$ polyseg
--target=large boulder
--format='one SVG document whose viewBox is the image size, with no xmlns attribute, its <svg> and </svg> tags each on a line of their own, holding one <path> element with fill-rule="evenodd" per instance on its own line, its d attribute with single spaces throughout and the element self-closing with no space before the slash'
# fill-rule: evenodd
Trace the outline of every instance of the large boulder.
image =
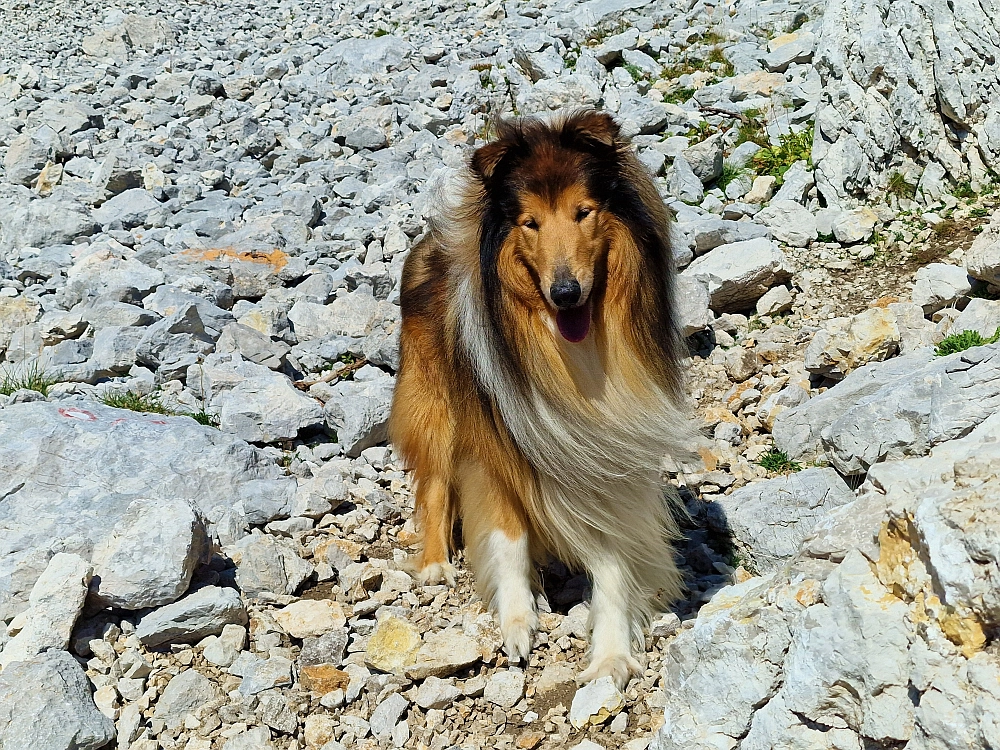
<svg viewBox="0 0 1000 750">
<path fill-rule="evenodd" d="M 35 750 L 100 750 L 115 738 L 114 722 L 98 710 L 91 695 L 91 686 L 84 671 L 69 653 L 59 650 L 53 650 L 7 667 L 0 675 L 0 748 L 31 748 Z"/>
<path fill-rule="evenodd" d="M 773 241 L 763 237 L 719 246 L 695 260 L 680 274 L 700 280 L 707 285 L 711 301 L 711 308 L 718 313 L 744 311 L 753 307 L 754 303 L 772 287 L 788 280 L 793 270 L 787 258 Z"/>
<path fill-rule="evenodd" d="M 96 547 L 108 538 L 133 502 L 141 497 L 153 503 L 191 500 L 210 525 L 211 533 L 228 542 L 245 535 L 249 517 L 270 519 L 288 513 L 294 503 L 296 484 L 271 460 L 239 438 L 199 424 L 189 417 L 166 417 L 110 408 L 90 401 L 57 403 L 40 402 L 16 404 L 0 410 L 0 526 L 0 619 L 8 619 L 27 607 L 27 594 L 57 549 L 69 549 L 88 559 Z M 185 566 L 176 569 L 183 580 Z"/>
<path fill-rule="evenodd" d="M 760 750 L 776 748 L 856 748 L 886 746 L 983 750 L 994 747 L 1000 706 L 1000 665 L 986 638 L 1000 623 L 1000 597 L 995 583 L 1000 572 L 1000 550 L 996 543 L 995 522 L 1000 485 L 995 468 L 1000 457 L 1000 417 L 993 415 L 964 438 L 939 445 L 927 457 L 888 462 L 874 467 L 858 499 L 832 512 L 820 531 L 824 543 L 808 538 L 802 550 L 779 571 L 719 590 L 700 610 L 693 624 L 670 641 L 664 661 L 665 722 L 649 747 L 655 750 L 716 750 L 721 747 Z"/>
</svg>

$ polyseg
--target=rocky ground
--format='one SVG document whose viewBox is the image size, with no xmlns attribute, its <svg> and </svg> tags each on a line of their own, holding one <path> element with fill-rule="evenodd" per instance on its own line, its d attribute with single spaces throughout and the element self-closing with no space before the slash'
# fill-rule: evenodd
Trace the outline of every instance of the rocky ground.
<svg viewBox="0 0 1000 750">
<path fill-rule="evenodd" d="M 1000 217 L 988 131 L 964 158 L 984 168 L 882 174 L 879 201 L 851 202 L 843 148 L 812 167 L 814 124 L 829 91 L 831 28 L 818 1 L 712 4 L 699 0 L 593 0 L 589 2 L 195 3 L 58 3 L 8 7 L 0 33 L 0 622 L 0 748 L 175 750 L 446 748 L 998 748 L 1000 673 L 994 637 L 1000 624 L 1000 555 L 995 536 L 1000 344 L 990 342 L 1000 324 Z M 397 361 L 398 277 L 407 251 L 423 230 L 429 191 L 483 139 L 494 113 L 530 114 L 585 103 L 616 112 L 677 215 L 675 251 L 692 407 L 704 427 L 703 464 L 664 470 L 690 512 L 678 550 L 690 596 L 652 623 L 642 673 L 621 693 L 602 681 L 578 689 L 573 679 L 586 662 L 587 580 L 554 562 L 544 569 L 541 627 L 528 665 L 507 664 L 496 629 L 459 558 L 458 587 L 417 586 L 407 572 L 415 538 L 409 482 L 383 440 Z"/>
</svg>

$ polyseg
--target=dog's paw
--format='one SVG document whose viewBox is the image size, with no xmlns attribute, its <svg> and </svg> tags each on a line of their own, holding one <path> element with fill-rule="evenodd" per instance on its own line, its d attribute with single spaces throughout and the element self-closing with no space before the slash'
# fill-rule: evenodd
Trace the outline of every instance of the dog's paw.
<svg viewBox="0 0 1000 750">
<path fill-rule="evenodd" d="M 501 623 L 501 632 L 504 644 L 504 651 L 510 661 L 527 663 L 534 634 L 538 626 L 538 617 L 533 611 L 523 615 L 503 619 Z"/>
<path fill-rule="evenodd" d="M 417 571 L 416 576 L 417 581 L 423 585 L 433 585 L 444 583 L 453 589 L 456 585 L 456 580 L 457 572 L 454 566 L 449 562 L 442 562 L 430 563 L 424 566 Z"/>
<path fill-rule="evenodd" d="M 618 689 L 624 691 L 631 677 L 641 675 L 643 670 L 639 662 L 630 654 L 612 654 L 593 660 L 587 669 L 577 677 L 577 682 L 582 685 L 607 676 L 611 677 Z"/>
</svg>

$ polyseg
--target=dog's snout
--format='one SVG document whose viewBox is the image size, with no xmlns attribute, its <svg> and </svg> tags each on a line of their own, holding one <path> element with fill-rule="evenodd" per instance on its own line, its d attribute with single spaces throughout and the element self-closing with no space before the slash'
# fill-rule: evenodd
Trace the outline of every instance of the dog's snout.
<svg viewBox="0 0 1000 750">
<path fill-rule="evenodd" d="M 581 286 L 578 280 L 572 277 L 564 277 L 556 280 L 552 285 L 550 289 L 550 297 L 554 305 L 560 309 L 564 309 L 572 307 L 580 302 L 582 291 Z"/>
</svg>

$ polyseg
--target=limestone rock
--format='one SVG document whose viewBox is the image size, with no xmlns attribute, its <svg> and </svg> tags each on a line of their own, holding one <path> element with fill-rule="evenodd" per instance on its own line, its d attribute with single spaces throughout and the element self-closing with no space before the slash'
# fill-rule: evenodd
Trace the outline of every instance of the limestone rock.
<svg viewBox="0 0 1000 750">
<path fill-rule="evenodd" d="M 696 259 L 681 274 L 700 280 L 708 286 L 712 310 L 718 313 L 725 312 L 738 312 L 749 308 L 772 287 L 786 281 L 791 277 L 792 269 L 788 260 L 775 243 L 764 238 L 723 245 Z"/>
<path fill-rule="evenodd" d="M 309 637 L 318 637 L 334 629 L 343 627 L 347 621 L 342 607 L 338 602 L 327 600 L 301 600 L 288 605 L 274 614 L 275 619 L 285 632 L 295 638 L 301 639 Z"/>
<path fill-rule="evenodd" d="M 621 711 L 625 704 L 624 697 L 615 685 L 611 677 L 602 677 L 577 690 L 572 702 L 569 716 L 571 724 L 579 729 L 592 725 L 600 725 Z"/>
<path fill-rule="evenodd" d="M 154 501 L 141 497 L 131 503 L 110 533 L 95 550 L 93 558 L 95 580 L 92 592 L 96 600 L 104 604 L 131 610 L 159 606 L 174 601 L 187 591 L 195 568 L 208 555 L 208 539 L 203 518 L 197 508 L 187 500 L 174 499 Z"/>
<path fill-rule="evenodd" d="M 364 661 L 369 667 L 385 672 L 400 673 L 407 664 L 411 663 L 421 645 L 420 633 L 414 627 L 405 621 L 395 617 L 390 617 L 380 621 L 368 642 Z"/>
<path fill-rule="evenodd" d="M 145 646 L 152 648 L 167 643 L 196 642 L 207 636 L 221 633 L 226 625 L 246 625 L 248 620 L 246 611 L 238 593 L 234 589 L 206 586 L 172 603 L 152 611 L 141 618 L 136 629 L 136 635 Z"/>
<path fill-rule="evenodd" d="M 40 750 L 99 750 L 115 739 L 114 723 L 98 710 L 91 695 L 91 687 L 83 670 L 71 655 L 62 650 L 51 650 L 24 661 L 6 666 L 0 676 L 0 746 L 7 748 L 36 748 Z"/>
<path fill-rule="evenodd" d="M 0 652 L 0 668 L 6 668 L 14 662 L 26 661 L 45 651 L 67 649 L 73 627 L 83 607 L 92 572 L 91 565 L 77 555 L 69 553 L 57 553 L 51 559 L 31 590 L 28 609 L 12 621 L 8 629 L 12 632 L 16 631 Z"/>
</svg>

